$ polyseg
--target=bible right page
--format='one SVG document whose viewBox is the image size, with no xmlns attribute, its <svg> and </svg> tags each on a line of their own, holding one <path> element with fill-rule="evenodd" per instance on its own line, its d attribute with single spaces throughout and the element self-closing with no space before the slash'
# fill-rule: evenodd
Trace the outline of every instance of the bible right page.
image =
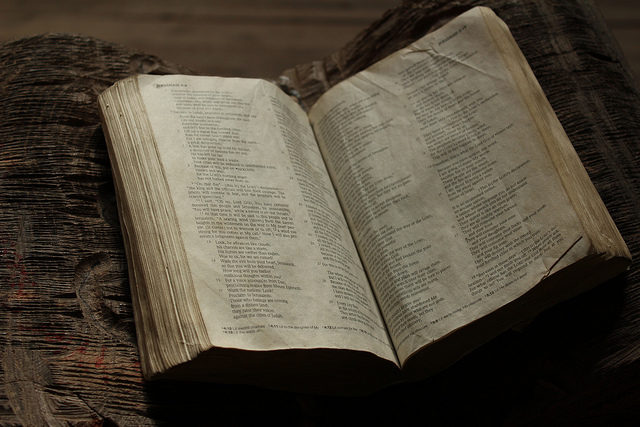
<svg viewBox="0 0 640 427">
<path fill-rule="evenodd" d="M 524 294 L 544 277 L 586 255 L 590 245 L 563 188 L 533 120 L 487 30 L 479 7 L 458 17 L 440 29 L 330 89 L 313 107 L 308 114 L 401 363 L 417 350 Z"/>
</svg>

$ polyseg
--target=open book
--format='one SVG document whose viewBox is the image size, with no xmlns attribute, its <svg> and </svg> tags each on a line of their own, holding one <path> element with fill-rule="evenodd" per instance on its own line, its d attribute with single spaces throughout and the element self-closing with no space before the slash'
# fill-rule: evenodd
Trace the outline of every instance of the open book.
<svg viewBox="0 0 640 427">
<path fill-rule="evenodd" d="M 468 11 L 437 30 L 328 90 L 308 112 L 272 83 L 263 80 L 190 76 L 135 76 L 116 83 L 98 98 L 112 165 L 127 256 L 140 352 L 145 376 L 257 384 L 272 387 L 338 393 L 371 390 L 394 382 L 422 378 L 446 367 L 477 346 L 556 303 L 617 275 L 629 265 L 630 254 L 508 28 L 490 9 L 479 7 Z"/>
</svg>

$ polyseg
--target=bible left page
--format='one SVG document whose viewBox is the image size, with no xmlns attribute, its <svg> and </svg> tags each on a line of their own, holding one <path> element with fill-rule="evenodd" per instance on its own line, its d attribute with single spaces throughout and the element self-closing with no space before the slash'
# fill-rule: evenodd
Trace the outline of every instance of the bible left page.
<svg viewBox="0 0 640 427">
<path fill-rule="evenodd" d="M 253 350 L 274 350 L 294 348 L 334 348 L 366 351 L 398 364 L 395 354 L 305 114 L 302 109 L 276 86 L 264 80 L 189 76 L 142 76 L 138 77 L 139 90 L 148 116 L 189 262 L 199 306 L 211 341 L 215 346 Z"/>
</svg>

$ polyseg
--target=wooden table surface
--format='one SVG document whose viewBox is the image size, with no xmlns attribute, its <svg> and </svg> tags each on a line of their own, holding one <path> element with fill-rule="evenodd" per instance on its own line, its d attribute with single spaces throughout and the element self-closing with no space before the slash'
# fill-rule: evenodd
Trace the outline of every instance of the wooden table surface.
<svg viewBox="0 0 640 427">
<path fill-rule="evenodd" d="M 500 424 L 631 424 L 640 421 L 640 272 L 635 261 L 627 274 L 588 293 L 549 310 L 524 329 L 503 334 L 442 373 L 424 381 L 392 387 L 366 397 L 313 396 L 248 387 L 173 382 L 147 383 L 140 374 L 126 268 L 109 164 L 95 102 L 96 95 L 118 79 L 137 72 L 189 72 L 187 68 L 132 49 L 88 37 L 49 35 L 0 44 L 0 425 L 140 425 L 162 423 L 304 424 L 409 423 L 417 416 L 421 421 L 439 424 L 461 422 Z M 621 54 L 591 1 L 491 0 L 486 1 L 509 25 L 636 259 L 640 253 L 640 145 L 640 93 Z M 476 2 L 435 0 L 405 3 L 370 26 L 344 48 L 318 62 L 303 64 L 286 73 L 297 78 L 297 87 L 307 105 L 331 85 L 393 51 Z M 233 55 L 222 42 L 211 54 L 232 65 Z M 262 40 L 264 49 L 282 42 Z M 242 53 L 250 61 L 251 50 Z"/>
</svg>

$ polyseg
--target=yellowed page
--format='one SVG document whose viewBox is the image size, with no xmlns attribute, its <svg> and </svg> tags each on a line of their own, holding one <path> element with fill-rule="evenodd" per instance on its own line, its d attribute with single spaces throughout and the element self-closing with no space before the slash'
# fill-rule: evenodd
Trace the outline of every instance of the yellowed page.
<svg viewBox="0 0 640 427">
<path fill-rule="evenodd" d="M 550 272 L 585 255 L 590 245 L 560 182 L 535 125 L 487 31 L 479 9 L 473 9 L 434 32 L 329 90 L 313 107 L 309 116 L 401 362 L 416 350 L 487 314 L 524 293 Z"/>
<path fill-rule="evenodd" d="M 220 347 L 265 350 L 296 348 L 339 348 L 366 351 L 395 362 L 396 358 L 305 114 L 297 105 L 275 86 L 263 80 L 183 76 L 138 76 L 139 89 L 150 121 L 163 170 L 177 215 L 200 308 L 212 343 Z"/>
</svg>

